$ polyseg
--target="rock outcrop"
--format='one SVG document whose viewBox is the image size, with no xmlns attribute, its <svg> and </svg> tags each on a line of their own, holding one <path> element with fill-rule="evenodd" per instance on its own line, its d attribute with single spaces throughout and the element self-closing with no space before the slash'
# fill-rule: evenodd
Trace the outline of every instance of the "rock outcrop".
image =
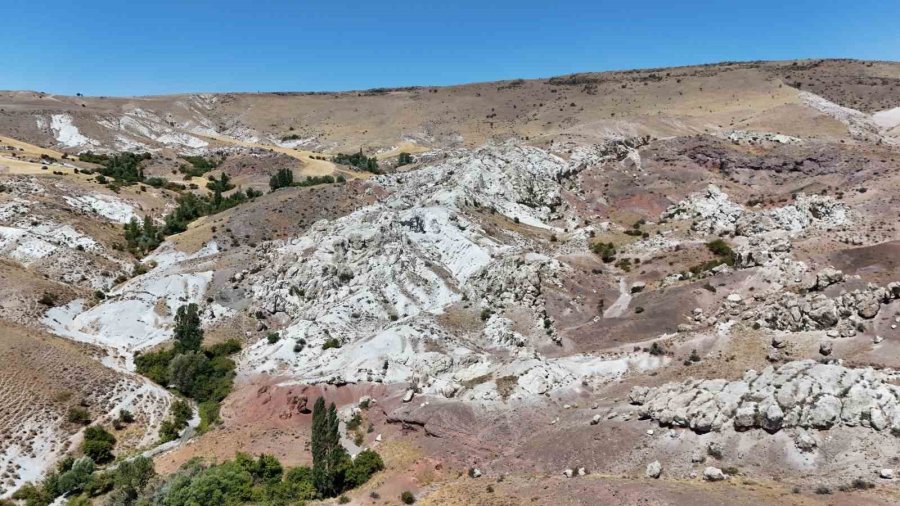
<svg viewBox="0 0 900 506">
<path fill-rule="evenodd" d="M 865 427 L 878 431 L 889 431 L 900 436 L 900 387 L 896 383 L 900 378 L 900 373 L 864 368 L 856 369 L 806 360 L 790 362 L 777 368 L 771 366 L 760 372 L 749 370 L 741 380 L 689 380 L 682 383 L 672 383 L 653 389 L 638 387 L 631 392 L 630 401 L 640 406 L 640 416 L 657 421 L 660 425 L 688 427 L 699 433 L 733 428 L 737 430 L 762 429 L 771 432 L 792 428 L 828 429 L 834 426 Z"/>
</svg>

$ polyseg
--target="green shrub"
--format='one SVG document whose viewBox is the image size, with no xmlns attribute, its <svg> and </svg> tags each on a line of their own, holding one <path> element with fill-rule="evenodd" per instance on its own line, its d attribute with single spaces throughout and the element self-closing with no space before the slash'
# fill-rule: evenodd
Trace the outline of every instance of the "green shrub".
<svg viewBox="0 0 900 506">
<path fill-rule="evenodd" d="M 38 301 L 41 304 L 48 307 L 55 307 L 58 302 L 58 296 L 51 292 L 44 292 Z"/>
<path fill-rule="evenodd" d="M 362 450 L 357 456 L 349 470 L 347 471 L 346 478 L 348 484 L 352 487 L 358 487 L 368 481 L 373 474 L 384 469 L 384 464 L 382 458 L 375 452 L 371 450 Z"/>
<path fill-rule="evenodd" d="M 114 457 L 112 453 L 116 443 L 116 438 L 106 430 L 99 426 L 94 425 L 86 428 L 84 432 L 84 438 L 81 447 L 82 452 L 93 461 L 99 464 L 103 464 L 112 461 Z"/>
<path fill-rule="evenodd" d="M 408 505 L 410 504 L 414 504 L 416 501 L 415 496 L 409 491 L 405 491 L 401 493 L 400 498 L 401 502 Z"/>
<path fill-rule="evenodd" d="M 81 407 L 76 406 L 69 409 L 67 416 L 67 420 L 69 423 L 73 423 L 81 425 L 88 425 L 91 421 L 91 417 L 89 412 L 85 409 Z"/>
<path fill-rule="evenodd" d="M 722 262 L 730 266 L 734 264 L 734 252 L 728 243 L 721 239 L 717 239 L 707 243 L 706 246 L 713 254 L 720 258 Z"/>
<path fill-rule="evenodd" d="M 592 250 L 595 254 L 599 255 L 604 263 L 609 263 L 615 260 L 616 250 L 615 246 L 611 243 L 597 242 L 592 245 Z"/>
</svg>

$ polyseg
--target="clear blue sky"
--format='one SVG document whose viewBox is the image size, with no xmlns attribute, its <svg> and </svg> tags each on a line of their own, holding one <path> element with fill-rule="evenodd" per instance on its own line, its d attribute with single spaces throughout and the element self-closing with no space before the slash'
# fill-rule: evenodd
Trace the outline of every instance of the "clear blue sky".
<svg viewBox="0 0 900 506">
<path fill-rule="evenodd" d="M 837 57 L 900 60 L 900 2 L 893 0 L 816 1 L 582 0 L 422 0 L 418 1 L 268 0 L 13 0 L 2 3 L 0 89 L 29 89 L 58 93 L 96 95 L 132 95 L 206 91 L 340 90 L 403 85 L 439 85 L 510 78 L 551 76 L 572 72 L 689 64 L 732 60 Z"/>
</svg>

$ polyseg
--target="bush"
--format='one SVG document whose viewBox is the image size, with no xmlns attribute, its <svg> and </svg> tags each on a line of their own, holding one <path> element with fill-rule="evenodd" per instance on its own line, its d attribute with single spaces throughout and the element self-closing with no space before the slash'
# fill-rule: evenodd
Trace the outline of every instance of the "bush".
<svg viewBox="0 0 900 506">
<path fill-rule="evenodd" d="M 273 344 L 277 343 L 280 339 L 280 335 L 276 332 L 272 332 L 267 335 L 267 340 L 269 344 Z"/>
<path fill-rule="evenodd" d="M 144 180 L 146 184 L 155 188 L 161 188 L 165 187 L 168 183 L 166 179 L 159 177 L 151 177 Z"/>
<path fill-rule="evenodd" d="M 414 158 L 410 154 L 405 152 L 401 152 L 398 157 L 398 166 L 406 165 L 414 163 Z"/>
<path fill-rule="evenodd" d="M 74 461 L 71 468 L 60 474 L 56 482 L 56 495 L 69 494 L 82 491 L 91 478 L 95 468 L 94 462 L 88 456 Z"/>
<path fill-rule="evenodd" d="M 163 386 L 168 386 L 169 382 L 169 365 L 176 355 L 174 348 L 155 352 L 149 352 L 140 354 L 135 356 L 134 361 L 136 367 L 136 371 L 140 374 Z"/>
<path fill-rule="evenodd" d="M 90 413 L 86 409 L 79 407 L 73 407 L 68 410 L 67 416 L 67 420 L 69 423 L 73 423 L 81 425 L 86 425 L 90 424 L 91 420 Z"/>
<path fill-rule="evenodd" d="M 321 349 L 326 350 L 334 348 L 339 348 L 342 346 L 341 345 L 340 341 L 336 338 L 329 338 L 323 345 Z"/>
<path fill-rule="evenodd" d="M 94 425 L 86 428 L 84 434 L 84 439 L 81 446 L 82 452 L 93 461 L 99 464 L 103 464 L 112 461 L 114 457 L 112 451 L 116 443 L 116 438 L 102 427 Z"/>
<path fill-rule="evenodd" d="M 649 349 L 649 353 L 654 356 L 660 356 L 665 355 L 666 351 L 664 347 L 657 342 L 653 342 Z"/>
<path fill-rule="evenodd" d="M 362 450 L 357 456 L 349 470 L 347 471 L 346 480 L 351 487 L 358 487 L 368 481 L 373 474 L 384 469 L 384 464 L 382 458 L 375 452 L 371 450 Z"/>
<path fill-rule="evenodd" d="M 48 307 L 55 307 L 58 302 L 58 296 L 51 292 L 44 292 L 38 301 L 41 304 Z"/>
<path fill-rule="evenodd" d="M 405 491 L 400 494 L 400 499 L 403 504 L 414 504 L 416 501 L 415 496 L 409 491 Z"/>
<path fill-rule="evenodd" d="M 212 506 L 242 504 L 251 500 L 253 483 L 252 477 L 249 472 L 233 461 L 226 461 L 225 463 L 200 470 L 192 476 L 179 476 L 170 483 L 170 488 L 165 495 L 165 499 L 162 503 L 168 506 Z"/>
<path fill-rule="evenodd" d="M 200 423 L 198 429 L 200 433 L 207 431 L 219 418 L 220 406 L 218 401 L 206 401 L 199 404 L 198 408 L 200 419 Z"/>
<path fill-rule="evenodd" d="M 734 252 L 728 243 L 721 239 L 716 239 L 706 244 L 707 248 L 715 255 L 720 258 L 722 262 L 728 265 L 733 265 L 734 261 Z"/>
<path fill-rule="evenodd" d="M 605 263 L 609 263 L 615 260 L 616 250 L 615 246 L 611 243 L 597 242 L 592 246 L 592 250 L 595 254 L 600 255 L 603 262 Z"/>
</svg>

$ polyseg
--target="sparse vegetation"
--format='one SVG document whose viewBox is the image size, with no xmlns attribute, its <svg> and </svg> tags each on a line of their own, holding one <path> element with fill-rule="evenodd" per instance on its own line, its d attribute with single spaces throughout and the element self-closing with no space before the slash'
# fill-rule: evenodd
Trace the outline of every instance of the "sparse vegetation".
<svg viewBox="0 0 900 506">
<path fill-rule="evenodd" d="M 186 156 L 182 158 L 188 162 L 188 164 L 183 164 L 179 166 L 179 171 L 189 177 L 201 177 L 208 172 L 218 167 L 220 162 L 212 159 L 208 159 L 201 156 Z"/>
<path fill-rule="evenodd" d="M 211 197 L 197 195 L 193 193 L 185 193 L 178 197 L 177 206 L 174 211 L 165 217 L 163 226 L 157 226 L 151 217 L 145 216 L 142 222 L 134 218 L 129 223 L 125 225 L 124 234 L 128 250 L 138 256 L 143 256 L 158 247 L 166 236 L 184 232 L 192 221 L 204 216 L 218 213 L 260 196 L 260 192 L 249 188 L 246 192 L 238 190 L 224 197 L 221 189 L 230 185 L 228 178 L 223 174 L 222 179 L 211 182 L 213 193 Z"/>
<path fill-rule="evenodd" d="M 271 191 L 275 191 L 281 188 L 290 187 L 307 187 L 325 184 L 332 184 L 336 182 L 345 182 L 343 176 L 334 177 L 330 175 L 320 176 L 307 176 L 304 180 L 298 181 L 294 181 L 293 173 L 288 169 L 283 168 L 278 170 L 270 179 L 269 183 Z"/>
</svg>

